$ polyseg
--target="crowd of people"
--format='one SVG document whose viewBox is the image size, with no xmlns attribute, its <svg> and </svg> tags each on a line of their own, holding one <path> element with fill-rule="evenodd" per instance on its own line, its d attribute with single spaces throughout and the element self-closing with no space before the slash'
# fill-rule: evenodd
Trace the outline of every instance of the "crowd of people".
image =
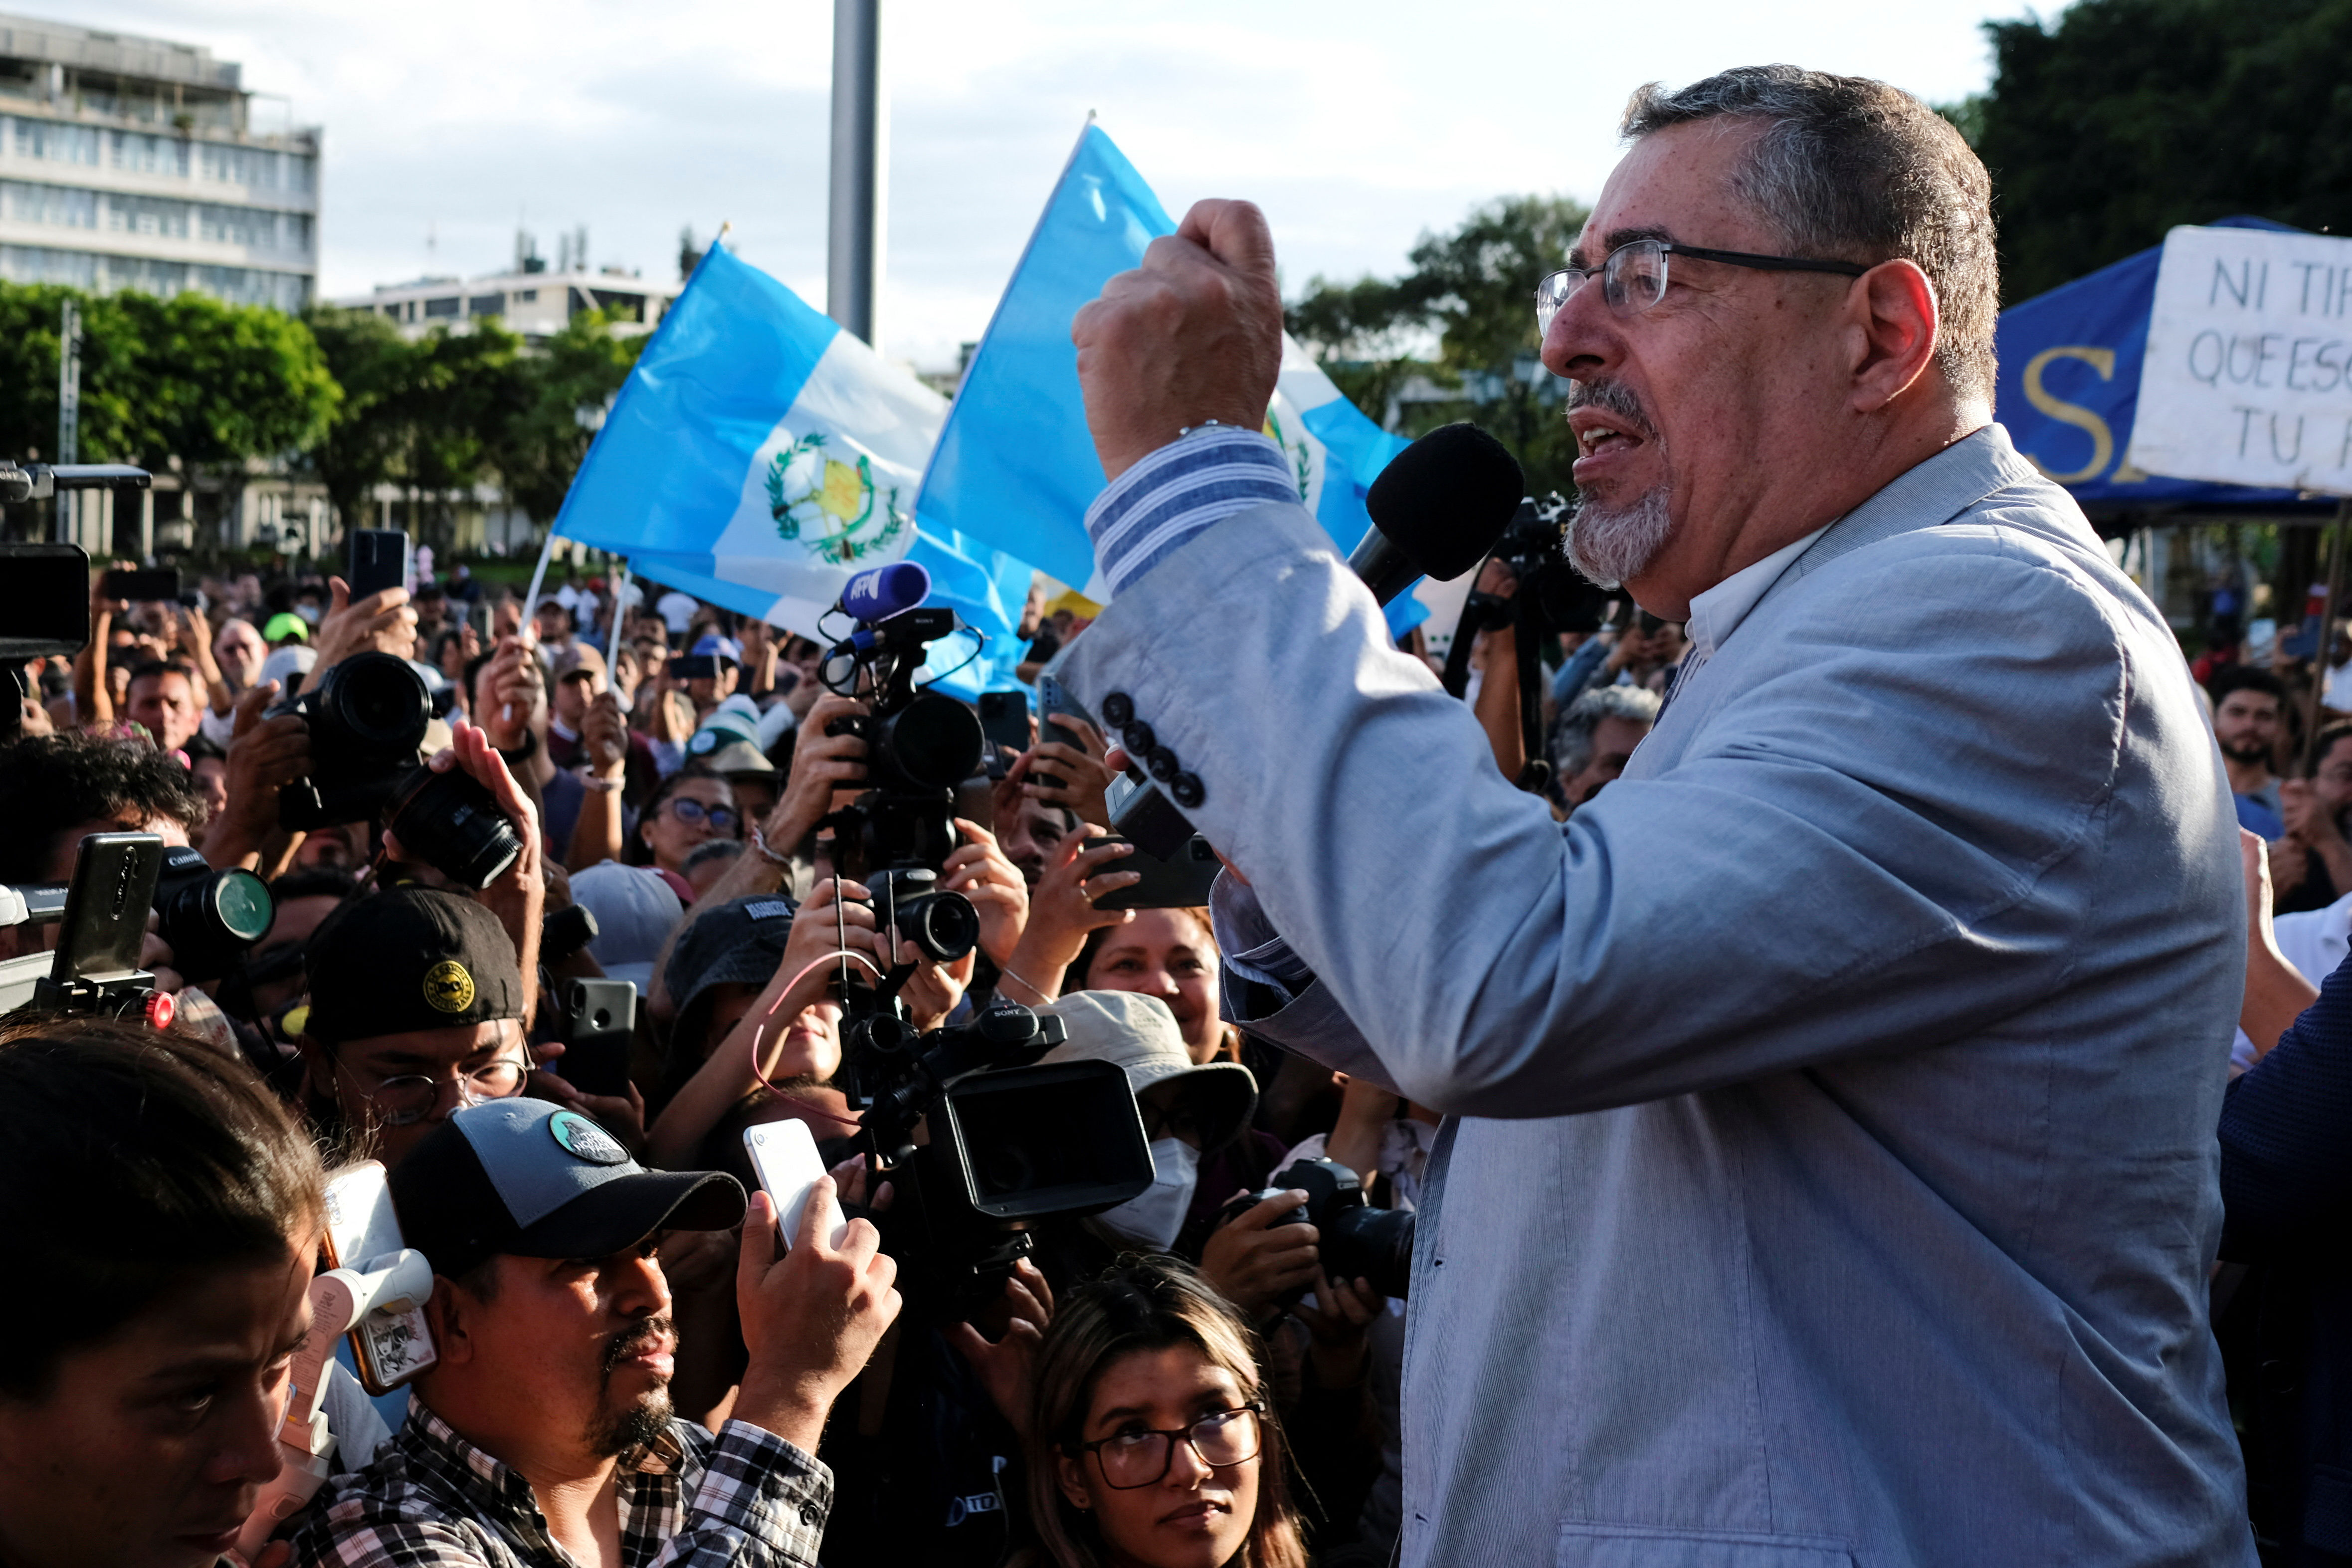
<svg viewBox="0 0 2352 1568">
<path fill-rule="evenodd" d="M 170 1436 L 186 1484 L 114 1521 L 128 1562 L 142 1530 L 186 1545 L 231 1531 L 230 1500 L 276 1469 L 274 1399 L 319 1242 L 320 1174 L 382 1162 L 406 1237 L 439 1276 L 427 1311 L 440 1361 L 405 1387 L 368 1396 L 347 1348 L 327 1394 L 337 1476 L 283 1532 L 298 1563 L 663 1561 L 1382 1563 L 1397 1532 L 1403 1301 L 1325 1268 L 1291 1163 L 1334 1161 L 1380 1205 L 1410 1212 L 1439 1120 L 1433 1112 L 1247 1038 L 1224 1018 L 1208 910 L 1096 907 L 1137 880 L 1105 802 L 1118 758 L 1102 729 L 1063 712 L 992 753 L 956 797 L 958 844 L 939 872 L 978 914 L 978 950 L 940 963 L 877 926 L 866 886 L 832 875 L 829 814 L 866 790 L 867 742 L 840 724 L 869 702 L 820 684 L 817 645 L 659 587 L 563 582 L 533 606 L 457 574 L 352 600 L 342 580 L 205 577 L 184 603 L 112 602 L 95 574 L 89 648 L 24 667 L 23 736 L 0 752 L 0 882 L 65 883 L 89 834 L 148 832 L 268 884 L 272 922 L 226 972 L 188 978 L 152 931 L 142 962 L 178 1005 L 167 1032 L 97 1019 L 13 1018 L 0 1075 L 24 1074 L 17 1110 L 112 1094 L 225 1107 L 236 1144 L 105 1123 L 66 1162 L 139 1215 L 139 1251 L 186 1258 L 234 1231 L 223 1304 L 267 1307 L 226 1393 L 206 1394 Z M 939 1028 L 999 996 L 1060 1019 L 1068 1037 L 1044 1059 L 1116 1063 L 1131 1085 L 1154 1164 L 1151 1188 L 1108 1212 L 1042 1221 L 1010 1266 L 950 1279 L 887 1179 L 869 1176 L 843 1085 L 843 952 L 913 969 L 901 998 L 916 1028 Z M 523 850 L 488 887 L 469 889 L 413 858 L 377 818 L 287 830 L 279 804 L 321 761 L 292 699 L 367 652 L 409 661 L 436 710 L 421 753 L 486 785 Z M 126 1279 L 115 1313 L 60 1317 L 0 1391 L 0 1464 L 55 1432 L 61 1401 L 143 1373 L 131 1351 L 179 1313 L 163 1265 Z M 1655 710 L 1664 632 L 1600 639 L 1641 656 L 1570 660 L 1558 690 L 1564 803 L 1588 797 L 1620 768 Z M 504 1158 L 612 1176 L 593 1224 L 578 1214 L 551 1247 L 524 1223 L 488 1138 L 513 1136 L 516 1114 L 584 1117 L 611 1139 L 615 1165 L 583 1164 L 549 1138 L 522 1138 Z M 742 1142 L 747 1129 L 786 1119 L 809 1123 L 851 1226 L 781 1250 Z M 79 1560 L 73 1522 L 121 1468 L 161 1464 L 163 1436 L 127 1431 L 89 1449 L 71 1485 L 0 1500 L 0 1560 Z M 600 976 L 634 982 L 641 999 L 620 1082 L 567 1075 L 566 983 Z M 1024 667 L 1040 673 L 1087 626 L 1038 593 L 1024 615 Z M 54 926 L 0 930 L 0 956 L 39 952 Z M 69 1274 L 100 1266 L 27 1213 Z M 151 1202 L 179 1160 L 203 1166 L 187 1190 Z M 16 1521 L 22 1507 L 58 1531 L 65 1557 Z M 1511 658 L 1507 634 L 1490 635 L 1477 668 Z M 665 1173 L 719 1173 L 685 1191 Z"/>
<path fill-rule="evenodd" d="M 619 1495 L 620 1560 L 896 1562 L 1384 1563 L 1398 1531 L 1404 1301 L 1328 1271 L 1286 1172 L 1298 1159 L 1337 1161 L 1385 1208 L 1412 1211 L 1440 1120 L 1433 1111 L 1249 1037 L 1225 1020 L 1206 910 L 1102 910 L 1094 900 L 1137 880 L 1108 824 L 1113 743 L 1096 726 L 1058 715 L 968 783 L 940 885 L 973 901 L 980 948 L 955 963 L 919 962 L 905 994 L 916 1026 L 937 1027 L 995 994 L 1064 1019 L 1070 1038 L 1048 1058 L 1115 1061 L 1133 1086 L 1158 1173 L 1151 1191 L 1107 1213 L 1047 1224 L 979 1302 L 927 1283 L 908 1314 L 892 1280 L 924 1246 L 865 1167 L 842 1087 L 841 945 L 887 966 L 921 956 L 877 931 L 864 886 L 830 876 L 827 815 L 864 789 L 866 742 L 834 722 L 866 704 L 820 684 L 816 645 L 675 593 L 617 603 L 601 577 L 547 595 L 527 618 L 512 594 L 459 581 L 350 601 L 341 581 L 260 583 L 206 579 L 194 605 L 93 602 L 90 650 L 26 668 L 25 737 L 0 755 L 1 881 L 62 882 L 88 833 L 149 831 L 268 883 L 274 921 L 229 973 L 188 984 L 153 936 L 144 961 L 180 1003 L 173 1030 L 20 1019 L 0 1058 L 19 1110 L 130 1094 L 222 1110 L 231 1133 L 108 1127 L 73 1155 L 136 1221 L 142 1257 L 188 1256 L 234 1230 L 237 1287 L 290 1324 L 289 1269 L 306 1279 L 317 1242 L 320 1173 L 370 1158 L 390 1166 L 406 1236 L 434 1260 L 439 1367 L 387 1396 L 338 1389 L 336 1479 L 288 1532 L 299 1563 L 599 1561 L 598 1499 Z M 2347 945 L 2339 899 L 2352 724 L 2330 719 L 2294 767 L 2280 676 L 2224 660 L 2209 672 L 2214 731 L 2276 920 L 2258 926 L 2239 1071 L 2270 1057 Z M 439 715 L 427 747 L 489 785 L 526 847 L 508 874 L 475 892 L 406 860 L 375 821 L 284 831 L 277 796 L 311 766 L 304 721 L 273 707 L 366 649 L 414 661 Z M 1608 626 L 1560 636 L 1544 687 L 1553 815 L 1565 819 L 1609 785 L 1649 731 L 1689 646 L 1681 628 L 1612 602 Z M 653 1191 L 580 1241 L 482 1243 L 469 1215 L 501 1197 L 445 1173 L 501 1105 L 586 1115 Z M 58 1401 L 140 1375 L 171 1271 L 158 1264 L 115 1293 L 121 1310 L 45 1327 L 0 1392 L 0 1448 L 45 1441 Z M 215 1461 L 113 1528 L 190 1536 L 279 1462 L 266 1409 L 287 1343 L 268 1334 L 246 1346 L 238 1462 Z M 808 1121 L 856 1225 L 780 1252 L 741 1136 L 779 1119 Z M 625 1081 L 597 1093 L 564 1076 L 564 982 L 599 975 L 632 980 L 643 996 Z M 131 1433 L 98 1444 L 70 1486 L 0 1506 L 23 1562 L 47 1561 L 8 1510 L 28 1507 L 84 1550 L 62 1509 L 87 1510 L 114 1468 L 162 1462 Z M 1516 651 L 1509 629 L 1477 634 L 1469 702 L 1511 689 Z M 1087 626 L 1032 598 L 1023 629 L 1037 672 Z M 2253 1355 L 2253 1302 L 2309 1299 L 2310 1282 L 2277 1268 L 2232 1320 Z M 127 1155 L 203 1160 L 215 1188 L 158 1198 L 168 1174 Z M 541 945 L 550 915 L 575 903 L 596 934 L 562 954 Z M 67 1275 L 100 1268 L 57 1216 L 40 1216 Z M 1516 708 L 1492 728 L 1497 767 L 1511 767 Z M 4 1140 L 56 1184 L 60 1154 Z M 679 1195 L 660 1173 L 727 1173 Z M 467 979 L 460 1005 L 433 986 L 453 966 Z M 567 1360 L 537 1348 L 567 1334 L 587 1347 Z"/>
</svg>

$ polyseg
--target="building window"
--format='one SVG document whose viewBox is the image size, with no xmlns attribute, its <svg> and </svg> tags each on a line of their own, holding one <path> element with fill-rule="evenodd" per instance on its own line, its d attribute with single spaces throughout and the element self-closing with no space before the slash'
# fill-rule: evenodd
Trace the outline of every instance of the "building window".
<svg viewBox="0 0 2352 1568">
<path fill-rule="evenodd" d="M 428 318 L 451 318 L 458 315 L 461 301 L 457 296 L 425 300 L 423 312 Z"/>
<path fill-rule="evenodd" d="M 71 163 L 95 166 L 99 165 L 100 132 L 93 128 L 67 125 L 19 117 L 15 121 L 15 153 L 17 157 Z"/>
<path fill-rule="evenodd" d="M 646 298 L 641 294 L 613 290 L 596 289 L 591 291 L 597 308 L 605 312 L 611 321 L 643 323 L 646 318 Z"/>
<path fill-rule="evenodd" d="M 189 166 L 189 143 L 176 137 L 132 132 L 114 132 L 110 134 L 112 166 L 131 172 L 186 178 Z"/>
<path fill-rule="evenodd" d="M 98 196 L 93 191 L 15 182 L 0 182 L 0 215 L 19 222 L 90 228 L 98 226 Z"/>
<path fill-rule="evenodd" d="M 504 311 L 504 296 L 500 293 L 488 293 L 469 298 L 467 303 L 467 311 L 469 316 L 490 316 L 502 315 Z"/>
<path fill-rule="evenodd" d="M 539 291 L 535 289 L 518 290 L 514 297 L 517 301 L 522 303 L 533 303 L 537 301 Z"/>
<path fill-rule="evenodd" d="M 204 180 L 244 186 L 250 189 L 272 190 L 278 189 L 280 155 L 270 151 L 206 142 L 202 144 L 198 173 Z"/>
<path fill-rule="evenodd" d="M 190 203 L 149 197 L 110 195 L 107 199 L 107 226 L 110 231 L 171 238 L 187 238 L 190 228 Z"/>
</svg>

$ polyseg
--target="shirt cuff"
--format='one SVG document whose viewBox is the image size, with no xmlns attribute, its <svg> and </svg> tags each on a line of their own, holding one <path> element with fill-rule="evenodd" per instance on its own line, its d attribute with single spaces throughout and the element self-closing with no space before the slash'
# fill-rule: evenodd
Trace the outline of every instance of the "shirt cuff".
<svg viewBox="0 0 2352 1568">
<path fill-rule="evenodd" d="M 1147 456 L 1111 483 L 1088 509 L 1085 520 L 1104 579 L 1111 595 L 1124 590 L 1158 562 L 1224 517 L 1259 504 L 1300 500 L 1300 487 L 1280 447 L 1262 434 L 1236 426 L 1213 426 L 1199 428 Z"/>
<path fill-rule="evenodd" d="M 1316 984 L 1312 970 L 1273 929 L 1251 889 L 1228 874 L 1221 874 L 1213 886 L 1210 904 L 1213 926 L 1226 968 L 1244 980 L 1272 990 L 1285 1006 Z"/>
<path fill-rule="evenodd" d="M 722 1426 L 707 1458 L 704 1476 L 691 1502 L 692 1530 L 698 1532 L 715 1526 L 759 1540 L 785 1562 L 814 1563 L 831 1506 L 832 1479 L 829 1467 L 782 1438 L 745 1421 L 730 1420 Z"/>
</svg>

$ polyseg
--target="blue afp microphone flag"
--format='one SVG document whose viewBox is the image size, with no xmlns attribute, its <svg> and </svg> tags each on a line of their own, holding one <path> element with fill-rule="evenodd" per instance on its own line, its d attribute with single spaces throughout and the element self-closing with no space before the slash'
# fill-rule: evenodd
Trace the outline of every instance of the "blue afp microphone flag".
<svg viewBox="0 0 2352 1568">
<path fill-rule="evenodd" d="M 1176 229 L 1155 194 L 1102 129 L 1089 122 L 1062 173 L 947 415 L 915 504 L 927 528 L 950 531 L 1013 555 L 1102 599 L 1083 513 L 1107 483 L 1086 422 L 1070 331 L 1073 317 L 1113 276 L 1139 266 L 1151 241 Z M 1283 447 L 1298 481 L 1300 497 L 1346 553 L 1370 525 L 1362 499 L 1374 476 L 1406 443 L 1364 416 L 1300 348 L 1286 337 L 1280 381 L 1264 431 Z M 1429 613 L 1409 595 L 1391 605 L 1391 627 L 1400 634 Z"/>
<path fill-rule="evenodd" d="M 855 572 L 902 559 L 924 564 L 934 581 L 933 601 L 951 605 L 967 622 L 1008 643 L 1030 571 L 951 532 L 918 530 L 914 492 L 947 407 L 946 401 L 772 279 L 714 244 L 657 328 L 609 411 L 553 525 L 560 536 L 627 556 L 637 574 L 810 637 Z"/>
</svg>

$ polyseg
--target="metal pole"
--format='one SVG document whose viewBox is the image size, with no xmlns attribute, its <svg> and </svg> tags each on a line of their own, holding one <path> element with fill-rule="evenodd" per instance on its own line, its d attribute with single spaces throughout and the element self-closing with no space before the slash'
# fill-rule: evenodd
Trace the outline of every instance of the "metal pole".
<svg viewBox="0 0 2352 1568">
<path fill-rule="evenodd" d="M 887 165 L 887 123 L 880 64 L 880 0 L 835 0 L 827 301 L 827 313 L 851 333 L 877 347 L 875 314 L 884 253 L 885 175 Z"/>
<path fill-rule="evenodd" d="M 2352 500 L 2339 500 L 2330 556 L 2326 604 L 2317 633 L 2310 671 L 2311 689 L 2308 694 L 2302 741 L 2306 752 L 2318 731 L 2320 710 L 2332 647 L 2334 626 L 2341 612 L 2339 606 L 2344 587 L 2347 522 L 2352 521 Z"/>
<path fill-rule="evenodd" d="M 61 304 L 57 463 L 70 466 L 79 463 L 79 412 L 80 379 L 81 321 L 77 302 L 69 296 Z M 79 518 L 78 492 L 58 491 L 55 500 L 56 539 L 59 542 L 74 542 Z"/>
</svg>

